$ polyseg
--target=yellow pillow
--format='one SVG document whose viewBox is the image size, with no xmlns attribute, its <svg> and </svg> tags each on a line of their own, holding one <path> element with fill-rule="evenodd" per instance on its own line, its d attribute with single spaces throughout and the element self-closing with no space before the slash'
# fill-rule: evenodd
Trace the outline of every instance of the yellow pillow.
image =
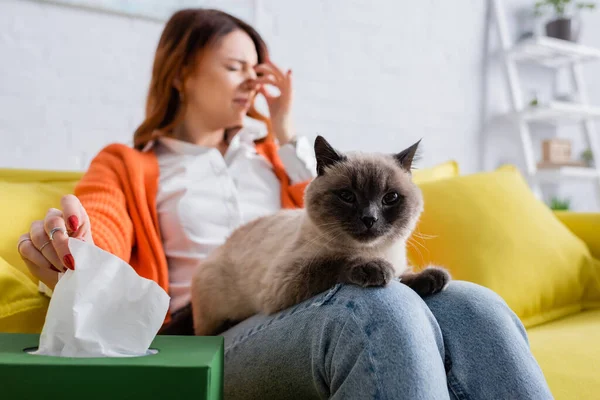
<svg viewBox="0 0 600 400">
<path fill-rule="evenodd" d="M 47 310 L 49 303 L 49 299 L 38 291 L 37 284 L 33 283 L 30 278 L 18 269 L 13 267 L 0 257 L 0 332 L 23 333 L 40 333 L 44 323 Z"/>
<path fill-rule="evenodd" d="M 459 174 L 459 167 L 457 162 L 453 160 L 450 160 L 443 163 L 436 165 L 432 167 L 421 169 L 414 169 L 412 172 L 412 177 L 413 181 L 417 184 L 458 176 Z"/>
<path fill-rule="evenodd" d="M 425 209 L 412 240 L 421 243 L 407 246 L 410 261 L 418 267 L 433 264 L 447 266 L 455 279 L 471 281 L 490 288 L 503 297 L 528 328 L 578 311 L 583 307 L 583 294 L 595 271 L 593 260 L 586 245 L 557 219 L 551 210 L 535 197 L 522 177 L 515 168 L 503 168 L 493 172 L 480 173 L 418 184 L 424 194 Z"/>
<path fill-rule="evenodd" d="M 16 246 L 20 235 L 29 231 L 31 223 L 35 220 L 43 219 L 48 209 L 52 207 L 60 208 L 60 200 L 63 195 L 73 192 L 74 187 L 81 175 L 81 173 L 48 171 L 0 169 L 0 207 L 0 219 L 3 223 L 0 229 L 0 255 L 10 264 L 32 278 L 16 250 Z"/>
<path fill-rule="evenodd" d="M 571 211 L 555 210 L 554 213 L 558 219 L 574 233 L 583 240 L 585 241 L 592 254 L 595 258 L 600 258 L 600 212 L 579 212 Z"/>
<path fill-rule="evenodd" d="M 38 281 L 29 272 L 17 251 L 17 242 L 20 235 L 29 231 L 30 225 L 34 220 L 43 219 L 48 209 L 52 207 L 60 208 L 60 199 L 65 194 L 72 193 L 75 185 L 82 175 L 78 172 L 67 172 L 28 170 L 0 169 L 0 219 L 3 223 L 0 229 L 0 332 L 40 333 L 42 328 L 49 300 L 37 291 Z"/>
</svg>

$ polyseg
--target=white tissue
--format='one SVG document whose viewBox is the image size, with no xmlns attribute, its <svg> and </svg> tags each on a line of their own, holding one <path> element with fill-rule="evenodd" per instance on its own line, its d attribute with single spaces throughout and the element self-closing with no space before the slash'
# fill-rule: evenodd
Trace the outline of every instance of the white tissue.
<svg viewBox="0 0 600 400">
<path fill-rule="evenodd" d="M 170 297 L 156 282 L 139 276 L 132 267 L 119 258 L 95 246 L 77 239 L 69 238 L 68 244 L 75 263 L 75 271 L 68 270 L 59 280 L 53 292 L 40 338 L 38 350 L 30 354 L 70 357 L 117 357 L 140 356 L 148 354 L 150 346 L 162 324 L 168 310 Z"/>
</svg>

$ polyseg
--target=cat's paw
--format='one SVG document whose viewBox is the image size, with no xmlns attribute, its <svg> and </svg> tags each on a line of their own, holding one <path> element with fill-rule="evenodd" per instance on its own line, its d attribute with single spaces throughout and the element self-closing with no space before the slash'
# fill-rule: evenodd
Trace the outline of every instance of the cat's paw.
<svg viewBox="0 0 600 400">
<path fill-rule="evenodd" d="M 421 272 L 401 277 L 401 281 L 412 289 L 418 294 L 423 297 L 435 294 L 443 290 L 451 280 L 451 277 L 448 271 L 442 268 L 433 266 L 425 268 Z"/>
<path fill-rule="evenodd" d="M 394 269 L 391 263 L 383 259 L 376 259 L 374 260 L 364 261 L 351 266 L 348 272 L 347 277 L 348 284 L 349 283 L 355 284 L 363 287 L 378 286 L 385 286 L 394 278 Z"/>
</svg>

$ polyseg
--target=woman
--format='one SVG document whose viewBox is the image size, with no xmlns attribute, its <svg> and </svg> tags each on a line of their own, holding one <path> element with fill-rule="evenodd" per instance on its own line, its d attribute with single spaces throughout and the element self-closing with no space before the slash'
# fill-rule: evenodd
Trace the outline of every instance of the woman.
<svg viewBox="0 0 600 400">
<path fill-rule="evenodd" d="M 254 29 L 226 13 L 206 10 L 186 10 L 176 13 L 167 24 L 158 45 L 147 104 L 146 118 L 134 134 L 134 148 L 116 144 L 106 147 L 95 158 L 74 193 L 62 198 L 62 210 L 50 209 L 43 221 L 35 221 L 16 245 L 32 273 L 52 289 L 61 270 L 77 268 L 66 244 L 69 236 L 90 242 L 128 261 L 140 275 L 156 281 L 173 297 L 165 327 L 189 304 L 189 289 L 192 267 L 220 244 L 236 226 L 260 215 L 271 213 L 282 207 L 302 207 L 303 188 L 314 176 L 311 155 L 304 138 L 296 138 L 291 121 L 292 73 L 282 71 L 269 60 L 265 44 Z M 388 287 L 368 290 L 349 285 L 339 285 L 275 316 L 254 316 L 221 333 L 225 339 L 225 398 L 318 398 L 355 399 L 380 398 L 440 399 L 551 399 L 543 376 L 529 349 L 524 327 L 499 297 L 485 288 L 463 282 L 453 282 L 444 292 L 423 300 L 404 285 L 395 282 Z M 262 118 L 252 106 L 258 93 L 266 97 L 271 119 Z M 267 127 L 268 132 L 243 126 L 247 116 Z M 281 94 L 273 96 L 264 87 L 275 86 Z"/>
</svg>

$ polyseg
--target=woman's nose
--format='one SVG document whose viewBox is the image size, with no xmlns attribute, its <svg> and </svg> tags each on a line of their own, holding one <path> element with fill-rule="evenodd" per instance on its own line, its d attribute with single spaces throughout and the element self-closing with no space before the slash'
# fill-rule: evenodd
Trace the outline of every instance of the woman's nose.
<svg viewBox="0 0 600 400">
<path fill-rule="evenodd" d="M 248 75 L 249 79 L 256 80 L 258 76 L 256 70 L 255 72 L 254 68 L 250 68 L 248 71 Z"/>
<path fill-rule="evenodd" d="M 258 89 L 258 85 L 256 73 L 253 74 L 255 75 L 247 77 L 243 84 L 243 87 L 248 90 L 256 90 Z"/>
</svg>

